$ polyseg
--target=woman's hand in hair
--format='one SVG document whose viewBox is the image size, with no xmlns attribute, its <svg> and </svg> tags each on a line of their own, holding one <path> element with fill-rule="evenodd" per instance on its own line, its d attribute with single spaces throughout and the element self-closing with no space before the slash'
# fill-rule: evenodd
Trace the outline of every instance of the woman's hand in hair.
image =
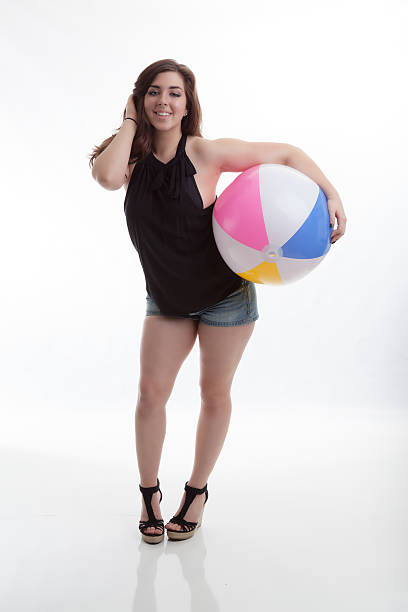
<svg viewBox="0 0 408 612">
<path fill-rule="evenodd" d="M 137 120 L 137 112 L 135 106 L 133 96 L 133 92 L 128 98 L 125 111 L 125 117 L 129 117 L 135 120 Z"/>
</svg>

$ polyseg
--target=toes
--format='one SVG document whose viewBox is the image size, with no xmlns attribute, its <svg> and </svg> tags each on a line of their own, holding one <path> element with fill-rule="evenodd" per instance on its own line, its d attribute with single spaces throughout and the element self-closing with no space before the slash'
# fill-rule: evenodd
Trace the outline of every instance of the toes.
<svg viewBox="0 0 408 612">
<path fill-rule="evenodd" d="M 163 532 L 158 528 L 152 527 L 147 527 L 143 529 L 143 531 L 144 533 L 152 535 L 159 535 Z"/>
<path fill-rule="evenodd" d="M 171 529 L 176 529 L 177 531 L 181 531 L 181 526 L 177 524 L 169 522 L 166 526 L 166 528 L 169 527 Z"/>
</svg>

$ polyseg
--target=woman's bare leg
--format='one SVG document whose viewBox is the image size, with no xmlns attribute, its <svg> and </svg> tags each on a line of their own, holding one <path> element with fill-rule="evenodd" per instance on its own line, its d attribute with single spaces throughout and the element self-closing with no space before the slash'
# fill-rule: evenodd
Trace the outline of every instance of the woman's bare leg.
<svg viewBox="0 0 408 612">
<path fill-rule="evenodd" d="M 188 319 L 167 317 L 160 315 L 145 316 L 140 351 L 140 373 L 138 399 L 136 408 L 135 421 L 136 448 L 141 486 L 147 487 L 156 486 L 160 461 L 166 428 L 166 416 L 165 407 L 174 385 L 176 377 L 182 364 L 194 345 L 197 334 L 198 321 Z M 152 497 L 152 507 L 156 518 L 162 518 L 159 505 L 160 493 L 156 492 Z M 142 509 L 141 520 L 149 520 L 142 496 Z M 159 534 L 160 530 L 150 526 L 145 533 Z"/>
<path fill-rule="evenodd" d="M 233 378 L 245 348 L 253 331 L 255 322 L 243 325 L 226 327 L 218 326 L 211 326 L 200 322 L 198 329 L 198 333 L 200 345 L 200 365 L 201 409 L 197 428 L 194 465 L 188 484 L 197 488 L 203 488 L 207 482 L 222 448 L 229 425 L 231 414 L 231 401 L 230 392 Z M 188 521 L 197 521 L 205 500 L 205 494 L 196 496 L 184 518 Z M 178 524 L 168 522 L 165 527 L 183 530 Z M 179 507 L 175 515 L 181 510 L 185 500 L 185 491 Z"/>
</svg>

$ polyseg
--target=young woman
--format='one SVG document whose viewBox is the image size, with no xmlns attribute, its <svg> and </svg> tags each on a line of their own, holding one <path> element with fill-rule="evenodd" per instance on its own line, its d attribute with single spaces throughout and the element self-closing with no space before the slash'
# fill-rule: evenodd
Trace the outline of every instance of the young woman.
<svg viewBox="0 0 408 612">
<path fill-rule="evenodd" d="M 285 143 L 251 142 L 227 138 L 207 141 L 200 132 L 201 114 L 194 75 L 188 67 L 169 59 L 156 61 L 141 72 L 127 101 L 122 124 L 117 133 L 95 148 L 90 158 L 93 178 L 108 190 L 126 189 L 124 208 L 130 237 L 138 253 L 146 281 L 146 312 L 141 343 L 139 387 L 135 418 L 136 447 L 142 495 L 142 510 L 139 528 L 145 541 L 153 544 L 164 540 L 164 526 L 170 539 L 184 539 L 192 537 L 201 523 L 204 506 L 208 498 L 207 483 L 224 443 L 231 416 L 231 387 L 236 369 L 253 331 L 258 315 L 255 285 L 232 272 L 220 256 L 212 232 L 212 210 L 217 198 L 215 191 L 222 171 L 241 172 L 256 164 L 267 163 L 287 164 L 308 175 L 321 186 L 327 197 L 331 224 L 337 216 L 338 226 L 331 237 L 333 243 L 344 233 L 346 218 L 337 192 L 315 164 L 298 148 Z M 201 409 L 197 428 L 194 463 L 177 512 L 165 526 L 160 512 L 161 493 L 158 473 L 166 425 L 165 408 L 180 368 L 199 336 Z"/>
</svg>

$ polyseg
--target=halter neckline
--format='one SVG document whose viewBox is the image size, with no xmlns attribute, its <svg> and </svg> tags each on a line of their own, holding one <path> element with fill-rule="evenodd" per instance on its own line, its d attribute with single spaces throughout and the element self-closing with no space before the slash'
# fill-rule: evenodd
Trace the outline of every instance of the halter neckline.
<svg viewBox="0 0 408 612">
<path fill-rule="evenodd" d="M 160 160 L 154 155 L 153 151 L 151 151 L 148 157 L 150 158 L 152 162 L 157 164 L 158 166 L 165 167 L 173 164 L 175 161 L 180 155 L 184 150 L 184 148 L 185 142 L 187 134 L 182 134 L 182 135 L 178 143 L 178 144 L 175 156 L 167 162 L 165 163 Z"/>
</svg>

